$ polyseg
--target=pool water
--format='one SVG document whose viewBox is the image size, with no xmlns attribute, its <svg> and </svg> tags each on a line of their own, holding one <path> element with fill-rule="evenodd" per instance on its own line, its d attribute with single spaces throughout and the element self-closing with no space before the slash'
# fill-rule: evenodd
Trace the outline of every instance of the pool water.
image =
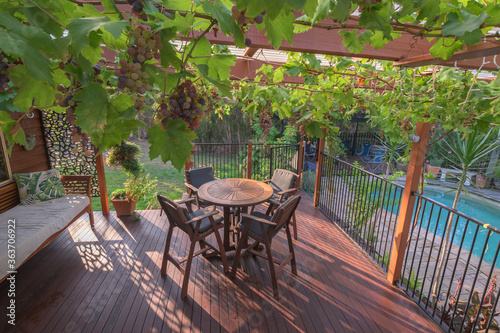
<svg viewBox="0 0 500 333">
<path fill-rule="evenodd" d="M 457 211 L 482 222 L 500 229 L 500 206 L 488 200 L 477 197 L 467 196 L 462 194 L 457 207 Z M 428 201 L 422 216 L 419 217 L 418 224 L 442 238 L 445 231 L 448 218 L 448 211 L 442 210 L 440 215 L 438 206 L 433 207 Z M 492 232 L 485 247 L 488 230 L 483 227 L 479 227 L 472 252 L 475 255 L 480 258 L 484 248 L 485 249 L 484 260 L 489 263 L 493 263 L 500 240 L 500 235 Z M 453 220 L 452 231 L 455 227 L 455 223 L 457 223 L 455 234 L 452 241 L 459 247 L 463 237 L 463 248 L 470 251 L 473 243 L 476 231 L 476 223 L 472 222 L 467 223 L 466 219 L 462 217 L 457 219 L 456 215 Z M 453 205 L 455 195 L 455 191 L 445 192 L 441 190 L 426 187 L 424 191 L 425 196 L 451 208 Z M 496 258 L 495 266 L 500 267 L 500 258 Z"/>
</svg>

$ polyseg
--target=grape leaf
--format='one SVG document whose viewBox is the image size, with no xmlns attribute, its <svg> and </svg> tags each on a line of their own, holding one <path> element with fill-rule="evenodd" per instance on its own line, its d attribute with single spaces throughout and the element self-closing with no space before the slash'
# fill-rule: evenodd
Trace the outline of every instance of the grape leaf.
<svg viewBox="0 0 500 333">
<path fill-rule="evenodd" d="M 442 32 L 444 36 L 452 35 L 460 37 L 464 35 L 465 32 L 471 32 L 479 28 L 481 24 L 485 21 L 488 16 L 488 14 L 484 12 L 477 16 L 473 14 L 467 10 L 461 10 L 460 15 L 463 20 L 463 23 L 457 14 L 453 12 L 449 13 L 447 17 L 447 21 L 443 24 L 443 28 Z"/>
<path fill-rule="evenodd" d="M 77 125 L 92 138 L 92 143 L 101 150 L 109 149 L 113 145 L 120 144 L 122 140 L 127 139 L 131 132 L 135 131 L 139 126 L 143 126 L 144 123 L 135 119 L 137 112 L 132 106 L 134 102 L 128 94 L 121 94 L 111 99 L 106 89 L 100 84 L 94 82 L 91 83 L 75 95 L 74 99 L 80 101 L 78 105 L 75 109 L 75 113 L 77 120 Z"/>
<path fill-rule="evenodd" d="M 25 65 L 18 65 L 18 66 L 10 69 L 9 74 L 10 78 L 15 85 L 19 87 L 18 92 L 14 98 L 13 105 L 17 107 L 24 112 L 27 112 L 32 105 L 42 107 L 46 107 L 52 105 L 54 100 L 54 94 L 57 92 L 54 86 L 45 81 L 39 80 L 30 75 Z"/>
<path fill-rule="evenodd" d="M 371 31 L 364 31 L 358 36 L 355 30 L 348 31 L 342 30 L 338 33 L 344 36 L 342 42 L 344 46 L 348 48 L 349 51 L 355 53 L 361 53 L 364 49 L 364 44 L 369 42 L 371 37 L 372 33 Z"/>
<path fill-rule="evenodd" d="M 378 6 L 373 6 L 368 8 L 367 8 L 361 13 L 359 21 L 360 26 L 366 27 L 373 31 L 381 31 L 386 39 L 392 40 L 391 32 L 393 31 L 391 24 L 389 22 L 391 21 L 389 11 L 384 7 L 378 8 Z"/>
<path fill-rule="evenodd" d="M 463 41 L 469 46 L 473 45 L 474 44 L 479 43 L 484 36 L 483 32 L 479 29 L 477 29 L 470 32 L 465 32 L 462 38 Z"/>
<path fill-rule="evenodd" d="M 181 119 L 176 119 L 168 122 L 164 131 L 159 125 L 151 127 L 147 130 L 147 134 L 151 137 L 147 140 L 151 144 L 149 152 L 149 156 L 151 160 L 160 157 L 163 162 L 171 161 L 172 165 L 180 172 L 182 171 L 185 162 L 190 159 L 193 148 L 191 141 L 197 138 L 196 134 L 193 131 L 189 130 L 185 121 Z"/>
<path fill-rule="evenodd" d="M 439 57 L 445 60 L 449 59 L 455 51 L 461 50 L 463 47 L 461 42 L 457 42 L 454 38 L 438 38 L 429 51 L 431 55 L 435 57 Z"/>
<path fill-rule="evenodd" d="M 81 52 L 89 43 L 89 36 L 92 31 L 98 31 L 102 27 L 112 34 L 115 39 L 119 38 L 125 28 L 129 27 L 129 22 L 124 20 L 111 22 L 109 17 L 90 17 L 86 18 L 71 19 L 67 27 L 67 29 L 72 40 L 72 43 L 77 53 Z"/>
<path fill-rule="evenodd" d="M 205 12 L 209 14 L 215 19 L 216 19 L 221 30 L 224 34 L 229 35 L 234 31 L 233 24 L 234 20 L 232 19 L 231 12 L 220 0 L 215 0 L 215 2 L 211 2 L 205 1 L 203 2 L 202 6 Z"/>
<path fill-rule="evenodd" d="M 371 40 L 371 44 L 375 50 L 376 50 L 384 46 L 388 43 L 388 39 L 386 39 L 381 31 L 376 31 L 370 39 Z"/>
<path fill-rule="evenodd" d="M 234 65 L 236 61 L 236 57 L 233 55 L 218 54 L 214 54 L 213 56 L 209 58 L 208 63 L 208 74 L 210 77 L 224 81 L 230 79 L 230 67 Z"/>
<path fill-rule="evenodd" d="M 174 37 L 175 37 L 175 33 L 170 29 L 163 29 L 159 32 L 162 39 L 163 48 L 160 52 L 161 63 L 164 68 L 168 68 L 170 63 L 175 69 L 180 69 L 181 63 L 181 59 L 177 55 L 177 53 L 173 45 L 168 41 Z"/>
<path fill-rule="evenodd" d="M 497 25 L 500 21 L 500 4 L 495 4 L 491 3 L 493 4 L 488 4 L 484 9 L 486 13 L 487 13 L 489 17 L 485 20 L 485 24 L 486 24 L 490 26 Z"/>
<path fill-rule="evenodd" d="M 319 70 L 320 68 L 321 61 L 319 59 L 318 60 L 314 54 L 303 54 L 303 58 L 307 60 L 308 61 L 310 66 L 314 69 Z"/>
<path fill-rule="evenodd" d="M 266 14 L 264 22 L 265 26 L 265 31 L 267 35 L 269 40 L 274 48 L 277 49 L 281 46 L 283 38 L 291 44 L 292 44 L 293 40 L 293 33 L 294 29 L 293 22 L 296 20 L 292 12 L 287 13 L 289 14 L 279 16 L 272 22 Z"/>
<path fill-rule="evenodd" d="M 320 20 L 328 18 L 331 9 L 334 5 L 334 4 L 333 0 L 318 0 L 318 5 L 314 14 L 313 19 L 313 23 L 317 22 Z"/>
<path fill-rule="evenodd" d="M 342 23 L 342 22 L 346 21 L 349 17 L 351 6 L 351 1 L 349 0 L 337 0 L 335 5 L 332 10 L 331 15 L 332 20 L 337 21 Z"/>
<path fill-rule="evenodd" d="M 323 136 L 323 132 L 320 125 L 321 124 L 316 121 L 313 120 L 311 121 L 305 125 L 305 129 L 306 129 L 308 135 L 312 137 L 322 138 Z"/>
</svg>

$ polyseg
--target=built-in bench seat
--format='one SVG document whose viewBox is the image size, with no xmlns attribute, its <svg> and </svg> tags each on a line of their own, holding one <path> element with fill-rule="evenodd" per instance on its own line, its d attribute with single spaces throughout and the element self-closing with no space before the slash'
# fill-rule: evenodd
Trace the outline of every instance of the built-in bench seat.
<svg viewBox="0 0 500 333">
<path fill-rule="evenodd" d="M 28 205 L 18 205 L 0 214 L 0 273 L 3 281 L 8 275 L 7 271 L 14 271 L 49 243 L 72 223 L 85 213 L 89 214 L 91 226 L 94 226 L 93 214 L 90 196 L 90 176 L 60 176 L 67 195 L 63 197 Z M 15 226 L 15 268 L 9 267 L 9 230 L 9 224 Z"/>
</svg>

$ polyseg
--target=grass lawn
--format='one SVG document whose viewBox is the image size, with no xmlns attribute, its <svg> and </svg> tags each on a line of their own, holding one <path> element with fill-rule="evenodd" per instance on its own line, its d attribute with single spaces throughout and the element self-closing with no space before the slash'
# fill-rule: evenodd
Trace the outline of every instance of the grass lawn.
<svg viewBox="0 0 500 333">
<path fill-rule="evenodd" d="M 149 143 L 145 140 L 140 140 L 134 139 L 130 141 L 140 146 L 141 150 L 140 160 L 144 165 L 144 171 L 152 177 L 158 179 L 158 186 L 156 192 L 151 194 L 151 198 L 155 197 L 157 193 L 164 195 L 172 199 L 180 199 L 185 191 L 184 180 L 184 173 L 180 174 L 169 162 L 165 164 L 158 158 L 150 161 L 148 154 L 149 150 Z M 106 182 L 109 199 L 112 192 L 119 188 L 124 188 L 123 184 L 126 180 L 126 176 L 121 170 L 111 167 L 105 166 L 105 172 Z M 98 211 L 102 209 L 101 206 L 100 197 L 92 198 L 93 209 Z M 145 200 L 141 200 L 137 202 L 137 210 L 147 209 L 149 203 Z M 150 201 L 154 204 L 152 207 L 158 207 L 156 199 Z M 110 202 L 110 211 L 115 209 Z"/>
</svg>

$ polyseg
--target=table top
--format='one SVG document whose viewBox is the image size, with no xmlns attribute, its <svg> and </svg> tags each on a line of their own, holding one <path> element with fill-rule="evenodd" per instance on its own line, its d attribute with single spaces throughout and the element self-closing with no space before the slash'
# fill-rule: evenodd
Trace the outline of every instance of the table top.
<svg viewBox="0 0 500 333">
<path fill-rule="evenodd" d="M 273 192 L 272 188 L 268 185 L 259 181 L 241 178 L 230 178 L 228 179 L 214 180 L 203 185 L 199 188 L 198 193 L 199 197 L 202 199 L 220 206 L 233 207 L 243 207 L 256 205 L 266 201 L 272 196 Z"/>
</svg>

